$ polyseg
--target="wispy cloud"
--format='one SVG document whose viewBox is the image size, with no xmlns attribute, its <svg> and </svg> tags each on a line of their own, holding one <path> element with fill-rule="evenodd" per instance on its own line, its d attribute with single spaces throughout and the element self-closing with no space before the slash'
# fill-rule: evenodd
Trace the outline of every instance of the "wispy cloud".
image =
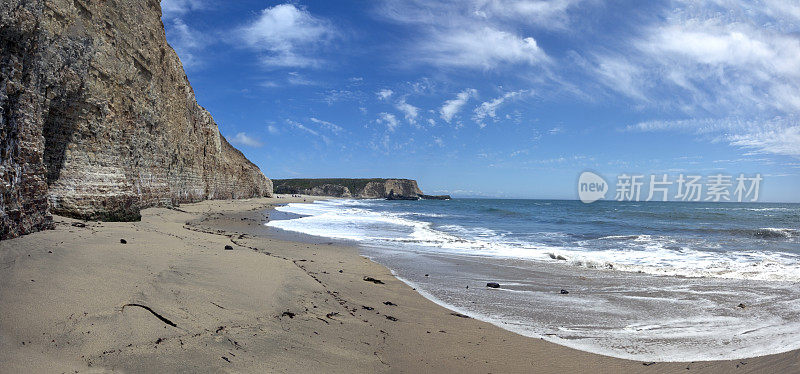
<svg viewBox="0 0 800 374">
<path fill-rule="evenodd" d="M 393 132 L 400 124 L 396 116 L 390 113 L 383 112 L 379 114 L 379 118 L 375 121 L 386 126 L 388 130 Z"/>
<path fill-rule="evenodd" d="M 493 69 L 506 65 L 538 65 L 550 61 L 547 55 L 539 46 L 533 36 L 520 32 L 518 25 L 535 25 L 546 28 L 557 25 L 564 25 L 567 19 L 566 13 L 569 8 L 580 1 L 560 0 L 474 0 L 457 2 L 436 0 L 404 0 L 386 0 L 379 8 L 379 13 L 384 17 L 395 22 L 412 27 L 420 32 L 416 39 L 406 47 L 407 60 L 445 67 Z"/>
<path fill-rule="evenodd" d="M 473 121 L 475 121 L 481 129 L 486 126 L 485 121 L 487 117 L 491 118 L 496 121 L 497 119 L 497 108 L 502 105 L 505 101 L 517 98 L 518 97 L 528 91 L 522 90 L 518 91 L 514 91 L 508 92 L 499 97 L 482 103 L 474 109 Z"/>
<path fill-rule="evenodd" d="M 463 107 L 471 98 L 477 97 L 478 93 L 475 89 L 470 88 L 462 91 L 457 94 L 456 98 L 449 100 L 445 101 L 440 110 L 440 115 L 446 122 L 450 123 L 453 118 Z"/>
<path fill-rule="evenodd" d="M 383 100 L 387 100 L 388 99 L 392 96 L 394 92 L 390 89 L 381 89 L 380 91 L 376 93 L 379 99 Z"/>
<path fill-rule="evenodd" d="M 755 153 L 785 155 L 800 158 L 800 125 L 794 126 L 766 126 L 750 133 L 737 135 L 729 135 L 727 138 L 731 145 L 751 150 Z"/>
<path fill-rule="evenodd" d="M 281 4 L 263 10 L 257 18 L 240 29 L 242 38 L 248 46 L 263 53 L 261 60 L 266 67 L 293 67 L 297 68 L 316 67 L 322 63 L 321 59 L 315 55 L 308 53 L 329 41 L 337 35 L 335 29 L 328 21 L 315 17 L 307 9 L 291 4 Z"/>
<path fill-rule="evenodd" d="M 482 0 L 474 2 L 476 7 L 475 14 L 482 17 L 496 17 L 506 20 L 516 20 L 523 23 L 531 25 L 536 25 L 544 28 L 561 29 L 568 27 L 570 23 L 568 12 L 571 8 L 587 1 L 577 0 Z"/>
<path fill-rule="evenodd" d="M 631 39 L 622 41 L 613 52 L 592 52 L 593 75 L 609 89 L 630 98 L 643 107 L 670 113 L 684 113 L 686 120 L 656 120 L 637 123 L 626 127 L 626 131 L 678 131 L 696 134 L 712 142 L 724 142 L 754 154 L 767 154 L 799 157 L 800 150 L 800 121 L 796 115 L 800 108 L 800 40 L 797 35 L 800 30 L 800 5 L 777 0 L 766 0 L 757 4 L 742 0 L 708 0 L 704 1 L 672 0 L 652 22 L 642 25 Z"/>
<path fill-rule="evenodd" d="M 315 136 L 320 136 L 319 132 L 310 128 L 309 128 L 302 124 L 296 121 L 287 118 L 286 122 L 291 126 L 296 129 L 300 130 Z"/>
<path fill-rule="evenodd" d="M 692 133 L 709 137 L 714 141 L 721 141 L 726 142 L 733 146 L 750 150 L 752 153 L 794 156 L 800 158 L 800 120 L 795 116 L 777 117 L 765 120 L 747 120 L 739 118 L 705 119 L 697 119 L 666 121 L 646 121 L 627 126 L 625 131 L 650 132 L 676 131 Z"/>
<path fill-rule="evenodd" d="M 446 67 L 461 67 L 491 69 L 504 64 L 519 64 L 532 65 L 547 60 L 546 54 L 538 45 L 535 39 L 531 37 L 524 37 L 488 26 L 472 29 L 447 30 L 442 32 L 436 32 L 423 42 L 418 43 L 415 55 L 419 61 Z"/>
<path fill-rule="evenodd" d="M 255 138 L 250 136 L 243 132 L 239 132 L 233 137 L 229 140 L 231 144 L 243 146 L 254 147 L 260 147 L 264 145 L 259 140 Z"/>
<path fill-rule="evenodd" d="M 788 113 L 800 111 L 800 40 L 783 27 L 798 20 L 792 15 L 795 8 L 779 1 L 766 1 L 756 7 L 750 2 L 735 0 L 694 1 L 674 0 L 658 21 L 640 27 L 639 35 L 621 44 L 615 53 L 600 53 L 594 57 L 597 77 L 609 88 L 650 105 L 670 107 L 691 114 L 739 115 Z M 795 25 L 790 31 L 800 32 Z"/>
<path fill-rule="evenodd" d="M 165 28 L 168 35 L 170 44 L 179 56 L 184 67 L 189 69 L 199 67 L 202 63 L 200 56 L 206 45 L 206 38 L 200 32 L 189 27 L 181 18 L 176 17 L 165 21 Z"/>
<path fill-rule="evenodd" d="M 207 5 L 204 0 L 161 0 L 162 17 L 171 17 L 180 16 L 194 10 L 204 9 Z"/>
<path fill-rule="evenodd" d="M 202 32 L 191 27 L 184 20 L 185 16 L 190 12 L 205 9 L 207 5 L 204 0 L 164 0 L 161 2 L 162 10 L 162 17 L 168 41 L 178 55 L 185 69 L 194 69 L 203 65 L 203 51 L 212 42 L 210 37 Z"/>
<path fill-rule="evenodd" d="M 418 115 L 419 108 L 413 105 L 407 103 L 404 97 L 397 102 L 396 107 L 399 110 L 404 114 L 404 118 L 410 123 L 408 124 L 416 125 L 416 119 Z"/>
<path fill-rule="evenodd" d="M 318 83 L 297 72 L 289 72 L 286 80 L 289 84 L 293 85 L 306 86 L 315 85 Z"/>
<path fill-rule="evenodd" d="M 310 117 L 310 121 L 332 132 L 337 134 L 343 131 L 342 127 L 330 122 L 318 119 L 314 117 Z"/>
</svg>

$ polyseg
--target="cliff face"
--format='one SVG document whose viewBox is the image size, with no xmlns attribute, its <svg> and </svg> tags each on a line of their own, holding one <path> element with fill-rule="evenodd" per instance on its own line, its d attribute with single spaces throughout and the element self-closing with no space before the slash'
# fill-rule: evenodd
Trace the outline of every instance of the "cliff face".
<svg viewBox="0 0 800 374">
<path fill-rule="evenodd" d="M 415 198 L 422 194 L 415 180 L 403 179 L 388 179 L 382 182 L 370 182 L 356 195 L 360 198 L 387 198 L 392 194 L 404 197 L 410 197 Z"/>
<path fill-rule="evenodd" d="M 165 39 L 159 0 L 3 0 L 0 10 L 0 157 L 0 238 L 12 237 L 48 227 L 51 221 L 48 210 L 60 214 L 87 219 L 138 220 L 140 208 L 211 199 L 240 198 L 272 195 L 272 184 L 261 171 L 223 138 L 210 114 L 196 103 L 194 94 L 177 56 Z"/>
<path fill-rule="evenodd" d="M 423 195 L 415 180 L 405 179 L 287 179 L 279 180 L 274 180 L 276 193 L 287 194 L 301 194 L 321 196 L 368 198 L 387 198 L 393 194 L 398 197 L 417 198 Z"/>
</svg>

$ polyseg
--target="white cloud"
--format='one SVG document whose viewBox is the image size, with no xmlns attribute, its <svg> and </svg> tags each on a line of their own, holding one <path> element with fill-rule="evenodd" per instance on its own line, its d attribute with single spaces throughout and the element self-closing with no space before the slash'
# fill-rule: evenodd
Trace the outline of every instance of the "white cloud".
<svg viewBox="0 0 800 374">
<path fill-rule="evenodd" d="M 392 96 L 394 92 L 390 89 L 381 89 L 377 94 L 378 97 L 382 100 L 386 100 Z"/>
<path fill-rule="evenodd" d="M 469 88 L 471 89 L 466 89 L 458 93 L 455 99 L 447 100 L 443 105 L 440 110 L 441 118 L 450 123 L 453 118 L 471 98 L 476 97 L 478 93 L 477 90 Z"/>
<path fill-rule="evenodd" d="M 737 0 L 682 1 L 674 0 L 666 13 L 657 22 L 642 27 L 638 37 L 622 42 L 617 52 L 594 55 L 596 76 L 609 88 L 650 105 L 680 110 L 690 115 L 711 113 L 716 116 L 742 116 L 787 114 L 800 111 L 800 42 L 795 11 L 800 8 L 780 1 L 766 1 L 759 5 Z"/>
<path fill-rule="evenodd" d="M 161 0 L 162 16 L 165 17 L 172 17 L 179 16 L 194 10 L 199 10 L 205 8 L 206 5 L 204 0 Z"/>
<path fill-rule="evenodd" d="M 495 0 L 441 1 L 437 0 L 415 1 L 388 0 L 383 3 L 379 13 L 390 20 L 413 28 L 420 33 L 408 44 L 404 58 L 408 61 L 448 67 L 493 69 L 506 65 L 521 65 L 534 66 L 543 64 L 549 61 L 547 54 L 541 49 L 533 36 L 520 31 L 525 29 L 524 25 L 535 25 L 542 28 L 563 27 L 567 18 L 566 13 L 569 7 L 581 0 Z"/>
<path fill-rule="evenodd" d="M 230 143 L 236 145 L 246 146 L 251 147 L 260 147 L 264 145 L 257 139 L 250 136 L 243 132 L 238 132 L 234 137 L 230 139 Z"/>
<path fill-rule="evenodd" d="M 410 124 L 415 125 L 417 116 L 418 116 L 419 108 L 407 103 L 405 98 L 402 98 L 396 105 L 397 109 L 404 113 L 404 117 Z"/>
<path fill-rule="evenodd" d="M 580 0 L 477 0 L 475 13 L 480 16 L 488 17 L 493 16 L 509 19 L 515 19 L 528 24 L 533 24 L 548 28 L 564 28 L 568 26 L 569 20 L 567 13 L 570 8 L 584 1 Z"/>
<path fill-rule="evenodd" d="M 269 124 L 267 127 L 269 133 L 274 135 L 280 133 L 280 131 L 277 126 L 273 125 L 274 124 Z"/>
<path fill-rule="evenodd" d="M 627 131 L 652 132 L 665 131 L 678 131 L 693 132 L 699 134 L 707 134 L 717 132 L 730 131 L 734 130 L 739 131 L 758 125 L 754 122 L 744 121 L 740 119 L 730 119 L 698 119 L 676 120 L 667 121 L 661 120 L 645 121 L 637 123 L 633 125 L 629 125 L 624 129 Z"/>
<path fill-rule="evenodd" d="M 360 91 L 343 90 L 337 89 L 333 89 L 326 92 L 323 99 L 328 105 L 332 105 L 337 102 L 344 101 L 360 101 Z"/>
<path fill-rule="evenodd" d="M 611 89 L 628 96 L 643 101 L 648 101 L 647 97 L 642 91 L 646 83 L 643 71 L 640 67 L 631 63 L 623 56 L 598 56 L 595 71 L 599 79 Z"/>
<path fill-rule="evenodd" d="M 726 142 L 733 146 L 750 150 L 754 153 L 792 156 L 800 158 L 800 121 L 796 115 L 786 117 L 776 117 L 765 120 L 747 120 L 739 118 L 699 119 L 668 121 L 648 121 L 626 126 L 625 131 L 650 132 L 675 131 L 691 133 L 708 137 L 715 141 L 721 141 Z"/>
<path fill-rule="evenodd" d="M 308 133 L 315 136 L 320 136 L 319 132 L 315 130 L 311 129 L 300 123 L 289 119 L 285 121 L 291 126 L 297 129 Z"/>
<path fill-rule="evenodd" d="M 655 21 L 641 27 L 631 39 L 621 41 L 613 53 L 599 53 L 591 57 L 595 78 L 609 89 L 633 99 L 643 108 L 654 108 L 670 113 L 683 113 L 689 120 L 649 121 L 627 126 L 627 131 L 679 131 L 695 134 L 704 139 L 728 144 L 754 153 L 799 157 L 800 153 L 800 123 L 797 116 L 800 105 L 800 5 L 778 0 L 754 2 L 742 0 L 672 0 Z"/>
<path fill-rule="evenodd" d="M 190 69 L 198 67 L 202 65 L 202 51 L 209 42 L 208 36 L 186 24 L 183 17 L 189 12 L 205 8 L 205 2 L 201 0 L 165 0 L 161 2 L 162 10 L 162 19 L 168 41 L 178 55 L 185 69 Z"/>
<path fill-rule="evenodd" d="M 297 72 L 288 72 L 287 82 L 292 85 L 305 86 L 315 85 L 318 83 L 308 78 L 303 75 Z"/>
<path fill-rule="evenodd" d="M 307 55 L 301 52 L 313 49 L 328 41 L 336 35 L 334 28 L 326 21 L 313 16 L 305 8 L 299 8 L 292 4 L 283 4 L 264 9 L 258 18 L 241 29 L 243 39 L 248 46 L 264 53 L 261 61 L 268 67 L 312 67 L 319 66 L 322 61 L 316 57 Z"/>
<path fill-rule="evenodd" d="M 316 124 L 320 125 L 320 127 L 324 128 L 332 132 L 337 134 L 343 131 L 342 127 L 330 122 L 318 119 L 314 117 L 310 117 L 310 121 Z"/>
<path fill-rule="evenodd" d="M 800 159 L 800 125 L 786 127 L 776 126 L 767 126 L 749 134 L 739 135 L 732 135 L 727 138 L 730 144 L 735 146 L 753 150 L 756 153 L 764 153 L 793 156 Z"/>
<path fill-rule="evenodd" d="M 180 18 L 174 18 L 165 22 L 166 31 L 169 36 L 169 42 L 180 58 L 182 63 L 185 68 L 192 68 L 202 65 L 201 59 L 197 55 L 205 46 L 204 39 L 200 32 L 192 29 Z"/>
<path fill-rule="evenodd" d="M 481 28 L 471 29 L 448 30 L 443 32 L 435 33 L 428 39 L 418 45 L 418 49 L 415 53 L 418 60 L 439 66 L 461 67 L 491 69 L 504 64 L 520 64 L 533 65 L 547 60 L 547 56 L 532 37 L 521 37 L 513 33 L 486 26 Z"/>
<path fill-rule="evenodd" d="M 376 121 L 377 123 L 385 125 L 389 131 L 394 131 L 400 124 L 397 118 L 392 114 L 383 112 L 379 114 L 379 117 Z"/>
<path fill-rule="evenodd" d="M 524 89 L 519 91 L 514 91 L 508 92 L 501 96 L 491 100 L 482 103 L 474 109 L 473 121 L 474 121 L 482 128 L 486 126 L 484 121 L 486 117 L 488 117 L 496 120 L 497 116 L 496 111 L 498 107 L 508 100 L 516 98 L 526 92 Z"/>
</svg>

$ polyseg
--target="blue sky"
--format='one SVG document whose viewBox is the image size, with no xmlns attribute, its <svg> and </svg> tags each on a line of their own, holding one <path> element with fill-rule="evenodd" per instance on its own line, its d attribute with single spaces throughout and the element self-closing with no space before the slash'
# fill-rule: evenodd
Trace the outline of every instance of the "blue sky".
<svg viewBox="0 0 800 374">
<path fill-rule="evenodd" d="M 800 3 L 782 0 L 630 1 L 569 0 L 355 1 L 252 1 L 162 0 L 163 18 L 169 41 L 180 56 L 200 104 L 210 110 L 225 137 L 245 153 L 270 178 L 311 177 L 401 177 L 417 179 L 426 193 L 449 193 L 453 195 L 536 198 L 577 198 L 577 176 L 584 170 L 594 170 L 613 182 L 618 174 L 763 174 L 760 200 L 800 202 Z"/>
</svg>

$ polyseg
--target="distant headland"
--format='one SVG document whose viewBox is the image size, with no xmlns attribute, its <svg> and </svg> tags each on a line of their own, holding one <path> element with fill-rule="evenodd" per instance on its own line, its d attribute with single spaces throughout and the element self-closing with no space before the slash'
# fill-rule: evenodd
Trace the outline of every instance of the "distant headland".
<svg viewBox="0 0 800 374">
<path fill-rule="evenodd" d="M 417 200 L 421 199 L 440 200 L 450 200 L 450 195 L 425 195 L 418 186 L 416 180 L 406 179 L 382 178 L 313 178 L 311 179 L 273 179 L 275 194 L 301 194 L 317 196 L 351 197 L 369 199 L 384 198 L 390 200 Z"/>
</svg>

